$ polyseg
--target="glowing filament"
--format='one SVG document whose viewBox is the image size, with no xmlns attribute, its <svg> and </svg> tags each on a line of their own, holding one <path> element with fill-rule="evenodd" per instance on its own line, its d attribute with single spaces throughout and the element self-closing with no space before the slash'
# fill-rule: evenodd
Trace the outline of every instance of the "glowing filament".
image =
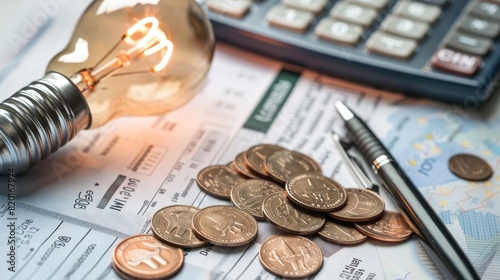
<svg viewBox="0 0 500 280">
<path fill-rule="evenodd" d="M 135 44 L 134 50 L 143 48 L 147 48 L 143 52 L 144 55 L 148 56 L 155 53 L 165 49 L 165 52 L 160 62 L 155 66 L 151 68 L 151 71 L 156 72 L 160 71 L 165 68 L 169 61 L 172 55 L 173 51 L 173 43 L 169 40 L 165 34 L 159 27 L 159 23 L 157 19 L 153 17 L 147 17 L 134 24 L 126 33 L 126 42 L 131 44 Z M 136 33 L 145 30 L 147 25 L 151 25 L 146 33 L 138 42 L 131 37 Z"/>
</svg>

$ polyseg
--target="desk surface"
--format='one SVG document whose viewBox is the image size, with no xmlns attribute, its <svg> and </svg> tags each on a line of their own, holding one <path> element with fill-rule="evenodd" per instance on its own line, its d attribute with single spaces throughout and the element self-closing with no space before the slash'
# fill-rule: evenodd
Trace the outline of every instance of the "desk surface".
<svg viewBox="0 0 500 280">
<path fill-rule="evenodd" d="M 113 248 L 124 236 L 150 231 L 150 219 L 157 210 L 167 205 L 184 204 L 202 207 L 230 202 L 207 196 L 195 183 L 197 173 L 207 165 L 231 162 L 239 152 L 259 143 L 277 143 L 287 148 L 302 151 L 321 163 L 324 174 L 337 180 L 346 187 L 358 186 L 330 138 L 330 129 L 343 133 L 343 126 L 334 109 L 333 101 L 342 99 L 365 119 L 389 148 L 459 242 L 483 279 L 495 279 L 500 271 L 500 177 L 496 172 L 489 181 L 473 183 L 457 178 L 447 168 L 449 156 L 461 152 L 476 154 L 488 161 L 495 171 L 500 169 L 500 142 L 497 133 L 500 129 L 500 101 L 497 95 L 481 108 L 466 108 L 424 100 L 418 100 L 347 83 L 306 70 L 299 74 L 285 69 L 280 62 L 250 54 L 225 45 L 218 45 L 213 65 L 205 86 L 189 104 L 170 114 L 143 118 L 127 117 L 116 120 L 101 128 L 82 132 L 73 141 L 24 175 L 15 177 L 16 194 L 15 225 L 18 236 L 14 279 L 28 279 L 34 275 L 49 278 L 80 277 L 110 279 L 117 278 L 110 265 Z M 371 240 L 355 246 L 334 245 L 313 236 L 325 256 L 325 264 L 315 279 L 333 279 L 363 273 L 364 279 L 373 273 L 378 278 L 432 279 L 437 277 L 437 272 L 415 237 L 404 243 L 388 244 Z M 259 234 L 255 243 L 239 248 L 229 249 L 210 245 L 186 252 L 184 269 L 175 277 L 181 279 L 209 278 L 238 279 L 274 279 L 260 264 L 257 255 L 260 246 L 269 236 L 284 233 L 265 222 L 259 222 Z M 63 5 L 48 27 L 18 56 L 15 64 L 0 82 L 1 97 L 5 98 L 26 83 L 43 75 L 45 64 L 66 42 L 74 24 L 75 16 L 88 2 L 79 0 L 79 4 Z M 298 76 L 298 81 L 278 100 L 267 94 L 275 83 L 279 83 L 283 73 Z M 2 228 L 10 223 L 6 188 L 0 187 L 0 213 Z M 13 275 L 8 269 L 7 256 L 2 253 L 0 271 Z M 381 192 L 389 210 L 396 210 L 386 192 Z M 271 114 L 267 122 L 255 122 L 257 114 Z M 0 244 L 7 244 L 7 231 L 1 231 Z M 8 177 L 0 177 L 0 185 L 7 185 Z"/>
</svg>

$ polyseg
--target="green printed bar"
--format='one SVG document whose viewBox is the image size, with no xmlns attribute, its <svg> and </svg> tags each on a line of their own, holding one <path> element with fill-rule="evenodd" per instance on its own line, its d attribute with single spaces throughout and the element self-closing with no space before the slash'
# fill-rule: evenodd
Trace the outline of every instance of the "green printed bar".
<svg viewBox="0 0 500 280">
<path fill-rule="evenodd" d="M 281 70 L 259 103 L 243 127 L 260 132 L 266 133 L 271 126 L 293 89 L 300 76 L 300 73 L 285 70 Z"/>
</svg>

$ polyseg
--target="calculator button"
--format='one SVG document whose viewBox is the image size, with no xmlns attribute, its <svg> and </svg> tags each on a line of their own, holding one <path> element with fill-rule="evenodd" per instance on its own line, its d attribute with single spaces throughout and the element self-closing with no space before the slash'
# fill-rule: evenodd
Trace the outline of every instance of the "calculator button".
<svg viewBox="0 0 500 280">
<path fill-rule="evenodd" d="M 351 4 L 347 2 L 338 2 L 332 9 L 330 12 L 330 16 L 337 19 L 361 25 L 365 27 L 371 25 L 377 16 L 377 12 L 373 9 L 357 5 Z"/>
<path fill-rule="evenodd" d="M 390 0 L 347 0 L 351 3 L 360 5 L 375 9 L 380 10 L 386 7 L 389 1 Z"/>
<path fill-rule="evenodd" d="M 415 21 L 410 19 L 397 17 L 398 16 L 388 15 L 381 25 L 381 29 L 386 32 L 401 36 L 406 37 L 417 40 L 421 40 L 426 35 L 429 30 L 429 26 L 427 23 Z"/>
<path fill-rule="evenodd" d="M 418 1 L 423 2 L 436 5 L 443 6 L 448 3 L 448 0 L 420 0 Z"/>
<path fill-rule="evenodd" d="M 468 53 L 481 56 L 485 55 L 491 49 L 492 45 L 492 41 L 488 39 L 481 38 L 474 36 L 468 35 L 461 33 L 454 33 L 445 45 L 451 48 Z"/>
<path fill-rule="evenodd" d="M 314 16 L 312 12 L 303 11 L 291 8 L 284 6 L 279 5 L 271 8 L 268 12 L 266 16 L 267 21 L 272 25 L 283 28 L 288 29 L 295 31 L 302 32 L 306 30 L 313 20 Z"/>
<path fill-rule="evenodd" d="M 378 31 L 378 32 L 373 33 L 367 42 L 367 49 L 371 52 L 403 59 L 409 58 L 415 50 L 417 46 L 417 42 L 415 40 L 403 38 L 391 35 L 386 34 L 382 32 Z"/>
<path fill-rule="evenodd" d="M 326 6 L 328 2 L 328 0 L 282 0 L 282 4 L 295 8 L 312 12 L 317 14 L 321 12 Z"/>
<path fill-rule="evenodd" d="M 356 44 L 359 40 L 363 33 L 363 28 L 360 26 L 336 20 L 329 18 L 323 18 L 315 28 L 315 33 L 320 39 L 325 40 L 329 40 L 341 43 L 352 45 Z"/>
<path fill-rule="evenodd" d="M 208 0 L 207 5 L 208 9 L 213 12 L 217 13 L 222 14 L 236 18 L 240 18 L 247 13 L 250 8 L 251 4 L 251 0 Z"/>
<path fill-rule="evenodd" d="M 437 6 L 425 4 L 424 3 L 408 1 L 399 1 L 395 6 L 393 11 L 396 15 L 430 23 L 435 22 L 441 13 L 441 8 Z"/>
<path fill-rule="evenodd" d="M 500 21 L 500 5 L 494 3 L 488 2 L 478 2 L 473 6 L 471 10 L 471 14 L 483 18 L 496 21 Z"/>
<path fill-rule="evenodd" d="M 480 66 L 482 62 L 481 58 L 477 56 L 467 54 L 444 48 L 437 51 L 432 58 L 431 63 L 433 67 L 444 70 L 459 74 L 468 75 L 472 75 L 476 73 Z"/>
<path fill-rule="evenodd" d="M 472 33 L 476 35 L 482 36 L 490 38 L 496 38 L 500 31 L 500 24 L 478 18 L 471 18 L 469 17 L 464 19 L 461 23 L 459 27 L 460 30 Z"/>
</svg>

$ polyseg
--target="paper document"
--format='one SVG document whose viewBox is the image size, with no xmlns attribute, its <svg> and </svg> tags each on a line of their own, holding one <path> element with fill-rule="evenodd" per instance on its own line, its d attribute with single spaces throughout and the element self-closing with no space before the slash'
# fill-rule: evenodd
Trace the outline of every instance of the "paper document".
<svg viewBox="0 0 500 280">
<path fill-rule="evenodd" d="M 448 159 L 453 153 L 466 152 L 480 155 L 496 170 L 500 169 L 500 142 L 496 133 L 500 128 L 500 112 L 486 107 L 479 112 L 427 101 L 418 101 L 405 97 L 349 84 L 306 70 L 300 72 L 284 67 L 281 63 L 219 44 L 207 81 L 195 98 L 183 107 L 169 114 L 147 117 L 123 117 L 97 129 L 82 132 L 68 144 L 22 176 L 0 176 L 0 269 L 3 279 L 120 279 L 111 266 L 113 248 L 127 235 L 151 232 L 151 219 L 155 212 L 168 205 L 183 204 L 201 208 L 230 202 L 212 197 L 201 190 L 196 183 L 197 172 L 209 165 L 229 163 L 239 153 L 256 144 L 273 143 L 305 153 L 321 163 L 323 174 L 337 180 L 345 187 L 361 187 L 352 176 L 330 136 L 331 129 L 344 134 L 343 124 L 334 108 L 334 100 L 341 99 L 361 116 L 384 142 L 433 206 L 460 244 L 483 279 L 496 279 L 500 271 L 500 176 L 495 174 L 489 181 L 473 183 L 457 178 L 447 168 Z M 353 246 L 336 245 L 312 236 L 324 254 L 324 265 L 314 279 L 436 279 L 440 274 L 414 235 L 406 243 L 390 244 L 372 240 Z M 275 279 L 260 263 L 258 253 L 261 244 L 271 236 L 284 233 L 268 223 L 260 221 L 257 239 L 251 244 L 234 248 L 227 248 L 208 244 L 201 248 L 185 250 L 184 266 L 174 279 Z M 26 59 L 50 59 L 43 52 L 45 46 L 38 43 L 26 55 Z M 13 87 L 6 78 L 0 86 L 2 100 L 14 92 L 4 92 Z M 387 194 L 381 189 L 388 210 L 396 210 Z M 47 40 L 60 34 L 56 26 L 46 32 Z M 15 185 L 15 197 L 8 193 L 8 184 Z M 496 109 L 500 105 L 496 96 L 489 106 Z M 17 69 L 9 75 L 20 77 L 25 73 Z"/>
</svg>

